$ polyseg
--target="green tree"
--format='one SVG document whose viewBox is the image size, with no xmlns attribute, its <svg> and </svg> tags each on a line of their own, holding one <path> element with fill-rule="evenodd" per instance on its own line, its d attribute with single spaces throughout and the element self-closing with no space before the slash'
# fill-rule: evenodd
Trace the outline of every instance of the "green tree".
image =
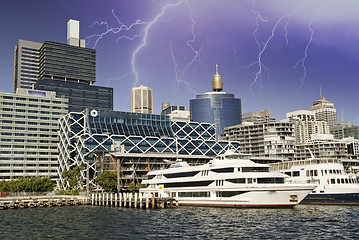
<svg viewBox="0 0 359 240">
<path fill-rule="evenodd" d="M 128 190 L 132 192 L 136 192 L 139 191 L 140 188 L 143 188 L 147 186 L 145 184 L 141 184 L 140 182 L 140 184 L 136 184 L 133 182 L 131 182 L 128 187 Z"/>
<path fill-rule="evenodd" d="M 69 190 L 75 190 L 80 188 L 81 172 L 81 166 L 76 166 L 71 169 L 63 171 L 62 174 L 62 175 L 68 183 L 69 185 Z"/>
<path fill-rule="evenodd" d="M 109 191 L 113 192 L 116 191 L 117 187 L 117 176 L 115 173 L 111 172 L 104 172 L 100 174 L 99 175 L 96 179 L 96 183 L 102 187 L 105 191 Z"/>
</svg>

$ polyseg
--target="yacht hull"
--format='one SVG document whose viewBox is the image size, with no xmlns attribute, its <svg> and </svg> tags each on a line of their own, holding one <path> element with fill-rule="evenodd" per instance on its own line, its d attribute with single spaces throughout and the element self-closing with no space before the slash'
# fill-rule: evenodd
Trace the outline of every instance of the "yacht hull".
<svg viewBox="0 0 359 240">
<path fill-rule="evenodd" d="M 340 193 L 338 194 L 310 194 L 305 198 L 303 199 L 302 204 L 326 204 L 331 205 L 329 204 L 336 205 L 359 205 L 359 193 Z"/>
</svg>

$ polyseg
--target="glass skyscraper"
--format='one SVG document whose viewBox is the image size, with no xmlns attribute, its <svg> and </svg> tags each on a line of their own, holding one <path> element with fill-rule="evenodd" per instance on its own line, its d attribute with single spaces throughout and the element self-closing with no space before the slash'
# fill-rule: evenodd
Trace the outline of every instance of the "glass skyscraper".
<svg viewBox="0 0 359 240">
<path fill-rule="evenodd" d="M 218 139 L 220 135 L 223 131 L 225 127 L 237 125 L 242 123 L 241 99 L 235 98 L 233 94 L 228 94 L 224 92 L 219 92 L 222 90 L 223 84 L 217 71 L 216 75 L 214 75 L 214 80 L 212 84 L 214 92 L 209 92 L 202 94 L 196 95 L 196 99 L 191 99 L 190 104 L 191 120 L 196 122 L 200 122 L 213 123 L 216 125 L 216 138 Z"/>
</svg>

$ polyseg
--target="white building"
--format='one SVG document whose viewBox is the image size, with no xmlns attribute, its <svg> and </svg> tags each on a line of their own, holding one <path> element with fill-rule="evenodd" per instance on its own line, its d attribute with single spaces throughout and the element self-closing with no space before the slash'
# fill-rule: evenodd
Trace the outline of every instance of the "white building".
<svg viewBox="0 0 359 240">
<path fill-rule="evenodd" d="M 132 90 L 132 111 L 133 113 L 137 113 L 152 114 L 153 112 L 153 98 L 152 89 L 148 87 L 142 85 L 138 87 L 134 87 Z"/>
<path fill-rule="evenodd" d="M 240 144 L 239 146 L 240 152 L 250 154 L 253 156 L 266 157 L 276 157 L 293 159 L 295 152 L 295 140 L 293 123 L 289 122 L 282 122 L 261 124 L 257 124 L 250 122 L 246 122 L 242 124 L 225 128 L 223 133 L 221 139 L 225 140 L 236 141 Z"/>
<path fill-rule="evenodd" d="M 1 116 L 0 123 L 0 179 L 9 179 L 21 177 L 30 177 L 35 176 L 46 177 L 50 177 L 54 180 L 59 180 L 58 163 L 58 150 L 57 145 L 59 141 L 58 133 L 59 129 L 58 119 L 67 113 L 68 105 L 68 100 L 63 98 L 57 98 L 53 92 L 23 89 L 18 89 L 16 94 L 12 93 L 0 93 L 0 112 Z"/>
<path fill-rule="evenodd" d="M 294 123 L 296 143 L 298 144 L 301 143 L 305 143 L 311 139 L 311 135 L 314 134 L 330 134 L 328 123 L 324 121 L 320 121 L 316 120 L 316 117 L 314 112 L 313 111 L 303 110 L 297 110 L 299 111 L 290 112 L 286 114 L 287 120 L 292 122 Z"/>
<path fill-rule="evenodd" d="M 311 107 L 311 111 L 315 112 L 316 120 L 321 121 L 326 121 L 329 127 L 335 126 L 338 122 L 337 121 L 337 113 L 335 107 L 334 109 L 334 104 L 322 97 L 315 101 Z"/>
</svg>

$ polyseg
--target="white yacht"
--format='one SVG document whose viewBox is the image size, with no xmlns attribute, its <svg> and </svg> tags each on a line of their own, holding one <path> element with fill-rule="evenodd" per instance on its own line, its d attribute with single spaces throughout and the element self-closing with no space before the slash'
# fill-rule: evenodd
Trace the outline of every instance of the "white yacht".
<svg viewBox="0 0 359 240">
<path fill-rule="evenodd" d="M 167 169 L 152 171 L 147 174 L 148 179 L 141 182 L 148 186 L 139 190 L 142 192 L 161 197 L 171 197 L 177 200 L 180 205 L 220 206 L 237 207 L 291 207 L 296 205 L 304 199 L 317 185 L 315 184 L 291 184 L 285 183 L 285 179 L 289 176 L 279 172 L 270 172 L 270 166 L 266 164 L 259 164 L 249 160 L 250 155 L 235 153 L 230 149 L 224 154 L 219 156 L 206 164 L 198 166 L 191 166 L 185 162 L 176 162 Z"/>
<path fill-rule="evenodd" d="M 326 158 L 315 158 L 312 154 L 312 158 L 305 160 L 291 161 L 287 161 L 279 163 L 275 163 L 271 164 L 271 170 L 275 171 L 279 171 L 290 176 L 289 181 L 296 183 L 315 183 L 319 185 L 300 203 L 311 204 L 346 204 L 355 205 L 359 204 L 359 186 L 358 181 L 355 175 L 346 173 L 341 160 Z"/>
</svg>

